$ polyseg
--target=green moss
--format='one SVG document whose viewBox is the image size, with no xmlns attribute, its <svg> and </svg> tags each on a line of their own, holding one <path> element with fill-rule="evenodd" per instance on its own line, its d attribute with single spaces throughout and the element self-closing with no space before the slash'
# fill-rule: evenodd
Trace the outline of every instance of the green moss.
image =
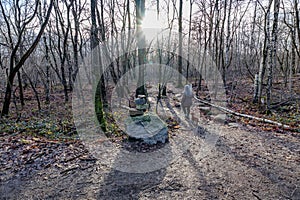
<svg viewBox="0 0 300 200">
<path fill-rule="evenodd" d="M 96 94 L 95 101 L 95 111 L 97 118 L 98 121 L 102 130 L 102 131 L 107 132 L 107 125 L 103 109 L 103 105 L 99 95 Z"/>
</svg>

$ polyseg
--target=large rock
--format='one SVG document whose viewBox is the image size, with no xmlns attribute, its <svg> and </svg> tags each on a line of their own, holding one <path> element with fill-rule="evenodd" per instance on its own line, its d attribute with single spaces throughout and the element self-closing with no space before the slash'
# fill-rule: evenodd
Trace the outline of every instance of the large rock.
<svg viewBox="0 0 300 200">
<path fill-rule="evenodd" d="M 126 122 L 126 132 L 129 136 L 129 137 L 140 140 L 148 144 L 155 144 L 158 142 L 164 143 L 167 142 L 168 138 L 168 129 L 165 123 L 156 115 L 150 114 L 145 114 L 147 115 L 132 117 L 127 119 Z"/>
</svg>

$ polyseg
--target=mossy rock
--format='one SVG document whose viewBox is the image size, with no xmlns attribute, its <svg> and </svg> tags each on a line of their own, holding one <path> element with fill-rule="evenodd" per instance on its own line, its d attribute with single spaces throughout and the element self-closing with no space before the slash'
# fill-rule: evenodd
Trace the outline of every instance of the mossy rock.
<svg viewBox="0 0 300 200">
<path fill-rule="evenodd" d="M 148 114 L 150 113 L 141 116 L 131 117 L 125 120 L 126 130 L 126 132 L 129 136 L 130 137 L 141 140 L 148 144 L 155 144 L 159 142 L 165 143 L 168 139 L 168 130 L 167 126 L 157 115 L 151 114 Z"/>
</svg>

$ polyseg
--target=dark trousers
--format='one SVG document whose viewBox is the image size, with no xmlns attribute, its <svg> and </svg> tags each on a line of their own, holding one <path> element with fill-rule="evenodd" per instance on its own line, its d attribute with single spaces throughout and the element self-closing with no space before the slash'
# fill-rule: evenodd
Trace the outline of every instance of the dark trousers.
<svg viewBox="0 0 300 200">
<path fill-rule="evenodd" d="M 192 106 L 188 106 L 184 107 L 184 105 L 182 108 L 184 113 L 188 118 L 190 113 L 190 107 Z"/>
</svg>

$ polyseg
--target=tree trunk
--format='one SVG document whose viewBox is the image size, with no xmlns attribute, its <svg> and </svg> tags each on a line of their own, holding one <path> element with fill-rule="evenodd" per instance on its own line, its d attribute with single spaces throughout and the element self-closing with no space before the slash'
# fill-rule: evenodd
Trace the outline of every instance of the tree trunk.
<svg viewBox="0 0 300 200">
<path fill-rule="evenodd" d="M 107 130 L 107 126 L 104 112 L 103 107 L 102 90 L 103 85 L 101 77 L 98 76 L 100 75 L 104 75 L 97 71 L 101 74 L 97 74 L 97 72 L 96 68 L 100 66 L 98 61 L 99 61 L 100 56 L 100 52 L 98 52 L 96 48 L 97 48 L 98 44 L 99 44 L 98 31 L 96 20 L 96 12 L 97 0 L 91 0 L 91 19 L 92 23 L 91 38 L 91 43 L 92 59 L 92 64 L 94 65 L 93 69 L 96 74 L 94 74 L 95 76 L 101 78 L 99 79 L 95 79 L 100 81 L 99 82 L 95 87 L 93 91 L 95 91 L 94 97 L 95 105 L 95 112 L 102 131 L 106 132 Z"/>
<path fill-rule="evenodd" d="M 139 95 L 147 95 L 146 89 L 144 83 L 144 66 L 146 58 L 146 52 L 144 48 L 145 44 L 145 39 L 143 34 L 142 25 L 142 21 L 145 14 L 145 0 L 136 0 L 136 18 L 137 30 L 138 54 L 139 70 L 137 87 L 136 92 L 136 97 Z"/>
<path fill-rule="evenodd" d="M 22 82 L 20 71 L 17 72 L 18 81 L 19 91 L 21 106 L 23 107 L 25 104 L 24 100 L 24 96 Z"/>
<path fill-rule="evenodd" d="M 35 95 L 36 100 L 38 105 L 38 110 L 41 110 L 41 106 L 39 97 L 38 92 L 36 89 L 36 87 L 34 83 L 33 83 L 31 79 L 24 70 L 23 72 L 27 78 L 33 91 Z"/>
<path fill-rule="evenodd" d="M 276 60 L 277 60 L 276 56 L 277 44 L 277 38 L 278 20 L 279 8 L 280 4 L 280 0 L 274 0 L 274 18 L 272 32 L 272 37 L 270 54 L 270 58 L 268 68 L 268 73 L 267 92 L 267 97 L 266 101 L 267 105 L 267 112 L 270 113 L 271 95 L 273 79 L 273 69 L 275 68 L 276 64 Z"/>
<path fill-rule="evenodd" d="M 46 65 L 46 76 L 45 93 L 45 103 L 48 104 L 50 103 L 50 65 L 52 64 L 49 56 L 49 46 L 48 48 L 46 36 L 43 36 L 43 40 L 45 48 L 45 54 L 46 60 L 48 63 Z"/>
<path fill-rule="evenodd" d="M 191 35 L 192 23 L 191 25 L 192 21 L 192 12 L 193 4 L 193 0 L 190 0 L 189 16 L 189 22 L 188 37 L 188 60 L 187 64 L 186 79 L 186 84 L 188 84 L 189 74 L 190 56 L 190 52 L 189 54 L 190 50 Z"/>
<path fill-rule="evenodd" d="M 268 54 L 270 47 L 270 10 L 272 2 L 272 0 L 270 0 L 268 7 L 265 14 L 264 29 L 264 42 L 262 56 L 262 60 L 259 66 L 258 83 L 258 95 L 252 100 L 255 102 L 261 103 L 262 94 L 264 77 L 266 68 L 267 68 Z"/>
<path fill-rule="evenodd" d="M 179 0 L 179 15 L 178 24 L 179 30 L 178 28 L 179 34 L 179 39 L 178 56 L 178 80 L 177 87 L 181 87 L 183 86 L 182 79 L 183 68 L 182 63 L 182 25 L 183 5 L 183 0 Z"/>
<path fill-rule="evenodd" d="M 3 107 L 1 115 L 2 116 L 8 115 L 9 111 L 9 108 L 11 100 L 12 87 L 14 78 L 14 76 L 9 76 L 6 87 L 6 91 L 5 94 Z"/>
<path fill-rule="evenodd" d="M 295 16 L 295 29 L 297 30 L 298 40 L 298 44 L 300 41 L 300 17 L 299 8 L 298 4 L 299 0 L 294 0 L 294 4 Z M 297 49 L 298 57 L 300 57 L 300 49 L 298 45 L 298 47 L 299 49 Z"/>
</svg>

